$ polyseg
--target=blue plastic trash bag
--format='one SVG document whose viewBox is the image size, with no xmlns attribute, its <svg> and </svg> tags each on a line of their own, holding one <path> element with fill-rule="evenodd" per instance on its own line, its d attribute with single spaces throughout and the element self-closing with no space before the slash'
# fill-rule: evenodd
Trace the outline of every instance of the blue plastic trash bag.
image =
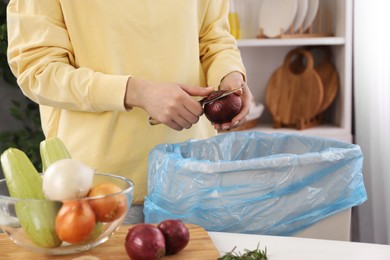
<svg viewBox="0 0 390 260">
<path fill-rule="evenodd" d="M 258 132 L 231 132 L 203 140 L 191 140 L 182 143 L 157 145 L 149 154 L 149 165 L 148 193 L 144 204 L 145 223 L 157 223 L 165 219 L 175 218 L 201 226 L 209 231 L 217 231 L 274 235 L 293 235 L 329 216 L 362 203 L 367 199 L 362 174 L 363 155 L 359 146 L 328 139 L 290 134 L 266 134 Z"/>
</svg>

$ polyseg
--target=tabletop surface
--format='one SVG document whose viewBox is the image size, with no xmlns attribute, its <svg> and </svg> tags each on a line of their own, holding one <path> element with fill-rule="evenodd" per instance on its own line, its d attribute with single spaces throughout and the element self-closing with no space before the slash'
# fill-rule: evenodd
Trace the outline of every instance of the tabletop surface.
<svg viewBox="0 0 390 260">
<path fill-rule="evenodd" d="M 364 243 L 330 240 L 314 239 L 291 237 L 285 237 L 241 234 L 214 232 L 208 232 L 214 244 L 221 254 L 232 251 L 235 248 L 243 253 L 245 249 L 252 250 L 258 248 L 264 250 L 266 246 L 268 259 L 273 260 L 346 260 L 357 260 L 390 260 L 390 245 L 384 245 Z"/>
<path fill-rule="evenodd" d="M 164 257 L 163 259 L 217 259 L 218 255 L 222 255 L 228 252 L 231 252 L 233 248 L 241 252 L 245 250 L 261 249 L 267 248 L 268 259 L 273 260 L 350 260 L 390 260 L 390 245 L 384 245 L 330 240 L 289 237 L 257 235 L 217 232 L 206 232 L 202 228 L 190 224 L 189 228 L 193 238 L 192 242 L 182 253 L 175 256 Z M 49 256 L 43 256 L 33 252 L 28 251 L 14 244 L 4 233 L 0 233 L 0 259 L 72 259 L 76 260 L 87 259 L 91 260 L 108 259 L 129 259 L 123 247 L 124 238 L 129 226 L 122 226 L 116 234 L 108 241 L 98 247 L 77 255 L 57 257 Z M 113 258 L 108 257 L 107 254 Z"/>
<path fill-rule="evenodd" d="M 109 240 L 102 244 L 85 252 L 69 255 L 58 256 L 46 255 L 28 250 L 13 243 L 6 234 L 2 233 L 0 235 L 0 260 L 15 259 L 49 260 L 104 260 L 108 259 L 123 260 L 127 260 L 129 259 L 124 246 L 126 236 L 131 225 L 122 225 L 117 231 Z M 163 257 L 163 259 L 170 260 L 199 260 L 216 260 L 220 254 L 216 247 L 215 247 L 208 234 L 202 227 L 191 224 L 186 224 L 187 227 L 190 233 L 190 240 L 187 246 L 182 250 L 176 254 Z"/>
</svg>

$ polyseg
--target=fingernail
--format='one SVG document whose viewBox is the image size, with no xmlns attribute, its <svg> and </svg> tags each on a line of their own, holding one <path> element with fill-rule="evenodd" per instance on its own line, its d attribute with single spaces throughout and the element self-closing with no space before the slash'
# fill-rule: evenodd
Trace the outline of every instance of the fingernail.
<svg viewBox="0 0 390 260">
<path fill-rule="evenodd" d="M 229 130 L 230 127 L 228 126 L 224 126 L 223 125 L 222 130 Z"/>
<path fill-rule="evenodd" d="M 237 121 L 232 125 L 235 126 L 239 125 L 240 121 Z"/>
</svg>

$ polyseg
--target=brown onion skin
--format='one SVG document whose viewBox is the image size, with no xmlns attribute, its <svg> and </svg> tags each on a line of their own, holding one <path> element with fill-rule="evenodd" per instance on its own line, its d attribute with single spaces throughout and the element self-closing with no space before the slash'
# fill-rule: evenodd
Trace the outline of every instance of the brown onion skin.
<svg viewBox="0 0 390 260">
<path fill-rule="evenodd" d="M 129 229 L 128 233 L 125 240 L 125 248 L 128 255 L 132 260 L 157 260 L 165 255 L 165 239 L 163 234 L 160 229 L 153 225 L 144 223 L 136 225 Z"/>
<path fill-rule="evenodd" d="M 96 219 L 93 211 L 88 202 L 81 200 L 76 200 L 74 201 L 68 201 L 64 202 L 58 213 L 56 220 L 55 227 L 56 233 L 61 240 L 71 243 L 79 243 L 87 240 L 93 232 L 96 224 Z"/>
<path fill-rule="evenodd" d="M 104 196 L 104 198 L 96 198 L 89 200 L 89 203 L 92 208 L 94 212 L 96 217 L 96 221 L 101 222 L 111 222 L 119 218 L 126 212 L 127 208 L 127 197 L 123 194 L 119 194 L 113 195 L 114 193 L 118 193 L 122 191 L 120 187 L 112 183 L 101 183 L 90 190 L 87 197 Z M 111 194 L 111 196 L 105 196 Z"/>
<path fill-rule="evenodd" d="M 215 124 L 219 124 L 228 123 L 240 112 L 242 106 L 242 102 L 240 97 L 233 93 L 231 94 L 204 105 L 204 112 L 209 121 Z M 220 91 L 215 91 L 210 94 L 206 99 L 206 101 L 221 95 L 226 91 L 222 90 L 218 90 Z"/>
<path fill-rule="evenodd" d="M 164 234 L 166 246 L 166 254 L 169 255 L 175 254 L 185 248 L 189 242 L 190 236 L 188 229 L 182 221 L 178 219 L 170 219 L 160 222 L 157 227 L 162 231 L 163 235 Z"/>
</svg>

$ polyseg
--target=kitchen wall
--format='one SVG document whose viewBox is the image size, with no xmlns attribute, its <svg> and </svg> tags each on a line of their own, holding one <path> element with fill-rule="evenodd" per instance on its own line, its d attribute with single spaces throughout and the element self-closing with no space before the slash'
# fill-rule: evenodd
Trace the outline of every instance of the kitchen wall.
<svg viewBox="0 0 390 260">
<path fill-rule="evenodd" d="M 14 87 L 9 86 L 8 84 L 4 82 L 4 81 L 0 76 L 0 132 L 2 132 L 6 130 L 17 129 L 20 125 L 15 119 L 11 117 L 9 112 L 9 108 L 11 105 L 11 100 L 13 99 L 17 99 L 20 97 L 21 93 L 19 89 Z"/>
<path fill-rule="evenodd" d="M 368 197 L 368 201 L 358 208 L 359 241 L 386 244 L 390 244 L 390 135 L 390 31 L 388 27 L 390 23 L 390 0 L 355 0 L 354 47 L 355 45 L 354 57 L 355 129 L 355 142 L 361 146 L 364 156 L 364 166 L 363 170 Z"/>
<path fill-rule="evenodd" d="M 20 127 L 20 123 L 11 116 L 9 112 L 10 107 L 12 103 L 12 100 L 16 100 L 20 99 L 21 95 L 22 95 L 19 89 L 14 87 L 9 86 L 0 76 L 0 133 L 4 131 L 13 130 L 17 129 Z M 3 176 L 2 171 L 0 166 L 0 178 L 4 177 Z"/>
</svg>

